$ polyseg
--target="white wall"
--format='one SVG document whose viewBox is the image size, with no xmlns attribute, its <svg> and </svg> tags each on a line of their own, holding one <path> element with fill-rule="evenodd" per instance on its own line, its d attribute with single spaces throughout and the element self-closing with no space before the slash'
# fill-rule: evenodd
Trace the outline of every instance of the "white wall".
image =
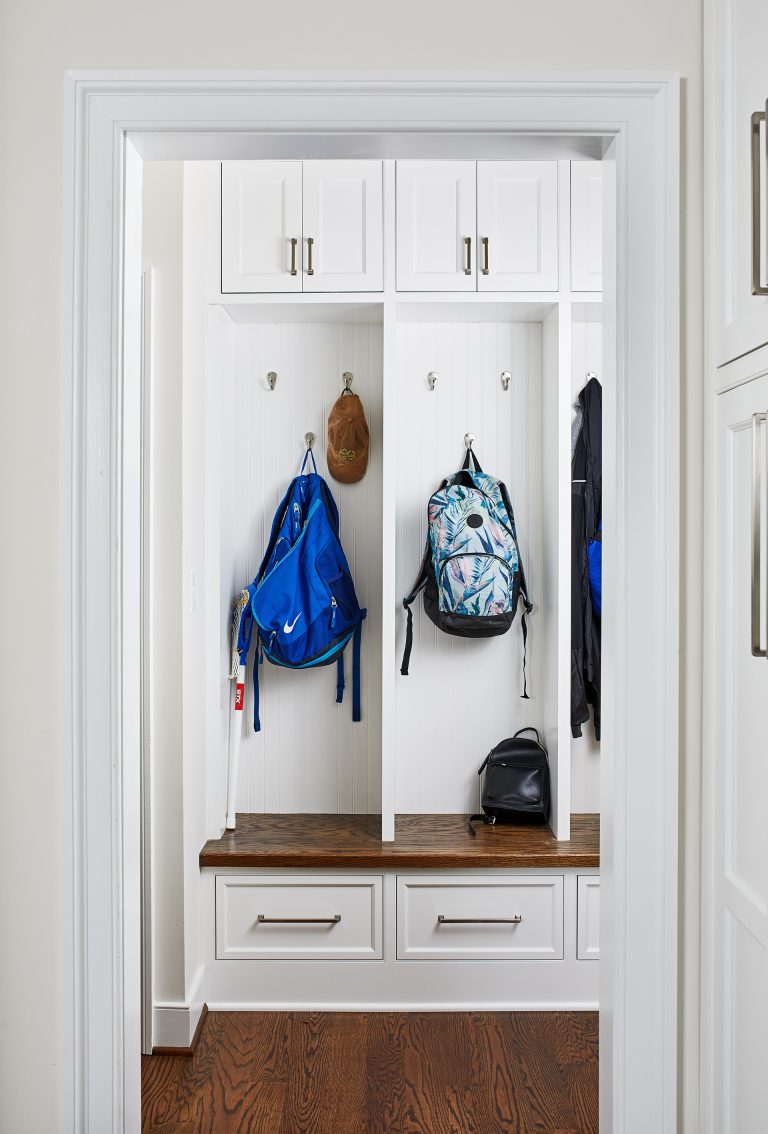
<svg viewBox="0 0 768 1134">
<path fill-rule="evenodd" d="M 182 819 L 183 733 L 180 651 L 182 603 L 181 588 L 181 417 L 179 411 L 182 393 L 182 241 L 183 165 L 171 162 L 145 163 L 143 183 L 143 271 L 152 273 L 150 392 L 151 408 L 149 469 L 151 575 L 151 637 L 153 692 L 149 709 L 152 774 L 152 876 L 154 915 L 153 989 L 156 1001 L 184 1000 L 183 940 L 184 936 Z"/>
<path fill-rule="evenodd" d="M 684 490 L 682 683 L 684 915 L 681 922 L 690 956 L 681 990 L 687 1002 L 695 985 L 700 688 L 702 363 L 701 236 L 701 0 L 648 0 L 643 4 L 612 0 L 553 0 L 544 8 L 538 0 L 422 0 L 394 0 L 372 8 L 350 0 L 263 5 L 237 0 L 211 5 L 198 0 L 136 0 L 129 12 L 113 0 L 5 1 L 0 32 L 0 152 L 4 156 L 0 238 L 4 266 L 0 286 L 0 340 L 3 356 L 0 392 L 0 731 L 0 855 L 5 866 L 0 883 L 0 1085 L 4 1129 L 46 1134 L 71 1130 L 72 1052 L 71 791 L 58 751 L 65 719 L 61 694 L 68 645 L 60 637 L 61 596 L 56 586 L 60 501 L 68 486 L 58 484 L 61 415 L 65 405 L 60 379 L 62 242 L 72 219 L 62 213 L 63 74 L 67 68 L 304 68 L 673 69 L 684 75 L 683 266 L 683 431 Z"/>
</svg>

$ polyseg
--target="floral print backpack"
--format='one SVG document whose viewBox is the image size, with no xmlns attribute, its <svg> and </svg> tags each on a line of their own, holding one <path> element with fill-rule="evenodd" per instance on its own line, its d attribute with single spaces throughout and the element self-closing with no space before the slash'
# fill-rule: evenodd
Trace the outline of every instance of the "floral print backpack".
<svg viewBox="0 0 768 1134">
<path fill-rule="evenodd" d="M 400 674 L 408 675 L 413 636 L 411 604 L 423 590 L 425 611 L 433 623 L 448 634 L 476 638 L 495 636 L 506 632 L 513 622 L 521 597 L 524 607 L 521 624 L 523 639 L 523 697 L 528 698 L 525 676 L 526 615 L 533 609 L 528 597 L 511 502 L 505 484 L 483 471 L 470 444 L 462 470 L 446 478 L 428 503 L 426 547 L 420 570 L 412 591 L 403 601 L 407 614 L 406 642 Z"/>
</svg>

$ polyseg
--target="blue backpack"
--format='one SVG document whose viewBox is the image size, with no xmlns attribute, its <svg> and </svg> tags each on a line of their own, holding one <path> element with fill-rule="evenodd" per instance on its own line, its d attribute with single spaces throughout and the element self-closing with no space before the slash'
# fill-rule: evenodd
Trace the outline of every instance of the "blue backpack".
<svg viewBox="0 0 768 1134">
<path fill-rule="evenodd" d="M 426 546 L 419 574 L 411 592 L 403 601 L 407 614 L 406 639 L 401 674 L 408 675 L 413 638 L 411 605 L 423 590 L 425 611 L 435 626 L 449 634 L 474 638 L 499 635 L 509 630 L 521 599 L 524 610 L 521 620 L 523 640 L 523 698 L 528 698 L 525 672 L 526 616 L 534 609 L 529 601 L 511 502 L 505 484 L 482 470 L 470 445 L 462 469 L 444 480 L 428 502 Z"/>
<path fill-rule="evenodd" d="M 254 581 L 248 588 L 250 599 L 239 626 L 237 646 L 241 664 L 245 665 L 255 623 L 257 652 L 253 667 L 254 697 L 254 731 L 260 731 L 258 667 L 263 658 L 286 669 L 306 669 L 337 662 L 337 702 L 343 701 L 344 679 L 343 651 L 349 642 L 353 641 L 353 721 L 360 721 L 360 661 L 361 627 L 367 611 L 359 606 L 347 559 L 340 544 L 338 510 L 328 487 L 317 471 L 311 449 L 307 451 L 299 476 L 294 478 L 275 514 L 267 550 Z M 314 471 L 303 473 L 310 457 Z"/>
</svg>

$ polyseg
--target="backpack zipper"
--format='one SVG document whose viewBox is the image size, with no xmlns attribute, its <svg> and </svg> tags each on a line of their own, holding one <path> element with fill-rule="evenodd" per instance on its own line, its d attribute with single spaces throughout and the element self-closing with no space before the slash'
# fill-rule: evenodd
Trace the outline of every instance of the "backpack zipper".
<svg viewBox="0 0 768 1134">
<path fill-rule="evenodd" d="M 495 559 L 504 565 L 512 576 L 517 573 L 508 562 L 501 557 L 493 553 L 483 552 L 468 552 L 462 552 L 451 554 L 444 559 L 441 565 L 437 583 L 440 583 L 444 571 L 448 563 L 452 560 L 457 558 L 470 557 L 478 558 L 482 557 Z"/>
</svg>

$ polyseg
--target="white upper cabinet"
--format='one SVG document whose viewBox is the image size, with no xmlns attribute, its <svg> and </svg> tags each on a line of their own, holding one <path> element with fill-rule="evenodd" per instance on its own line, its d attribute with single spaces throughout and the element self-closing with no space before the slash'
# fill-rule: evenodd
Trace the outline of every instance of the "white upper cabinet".
<svg viewBox="0 0 768 1134">
<path fill-rule="evenodd" d="M 558 287 L 558 169 L 555 161 L 479 161 L 477 165 L 477 181 L 478 291 L 556 291 Z"/>
<path fill-rule="evenodd" d="M 768 94 L 768 69 L 765 50 L 768 43 L 768 4 L 763 0 L 713 0 L 710 37 L 713 52 L 710 103 L 714 119 L 714 148 L 709 166 L 715 179 L 713 218 L 715 297 L 715 364 L 724 364 L 768 342 L 768 157 L 764 119 Z M 753 194 L 753 172 L 758 192 Z"/>
<path fill-rule="evenodd" d="M 302 163 L 297 161 L 230 161 L 222 164 L 221 289 L 223 293 L 282 292 L 301 292 L 302 208 Z"/>
<path fill-rule="evenodd" d="M 602 163 L 595 161 L 572 161 L 571 166 L 571 290 L 576 291 L 602 292 Z"/>
<path fill-rule="evenodd" d="M 222 164 L 222 190 L 221 261 L 222 293 L 382 291 L 383 285 L 382 163 L 378 161 L 257 161 L 228 161 Z"/>
<path fill-rule="evenodd" d="M 430 291 L 463 292 L 476 290 L 475 260 L 476 230 L 476 163 L 472 161 L 398 161 L 396 168 L 396 257 L 397 289 L 401 291 Z"/>
<path fill-rule="evenodd" d="M 330 160 L 305 162 L 303 168 L 303 241 L 304 292 L 381 291 L 383 283 L 382 163 L 378 161 Z"/>
</svg>

